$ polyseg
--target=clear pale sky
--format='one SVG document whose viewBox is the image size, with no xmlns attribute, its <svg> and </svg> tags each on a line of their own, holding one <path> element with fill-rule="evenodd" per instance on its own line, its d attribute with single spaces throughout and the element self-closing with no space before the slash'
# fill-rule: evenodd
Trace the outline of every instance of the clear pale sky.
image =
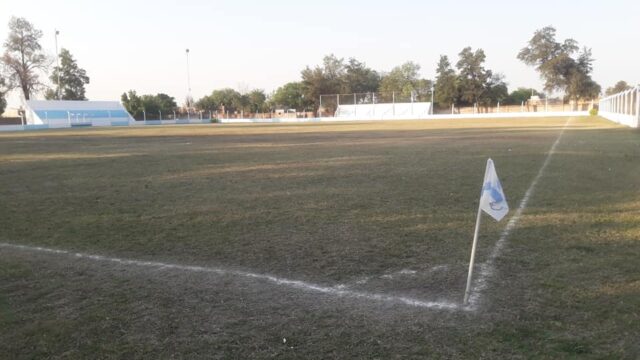
<svg viewBox="0 0 640 360">
<path fill-rule="evenodd" d="M 593 49 L 595 60 L 593 78 L 606 89 L 620 79 L 636 85 L 640 80 L 640 0 L 534 1 L 422 1 L 332 0 L 314 1 L 274 0 L 268 1 L 232 0 L 160 0 L 150 1 L 128 0 L 93 1 L 83 0 L 0 0 L 0 41 L 5 42 L 10 16 L 24 17 L 45 33 L 41 43 L 49 54 L 55 55 L 54 29 L 60 29 L 59 46 L 69 49 L 91 78 L 86 95 L 93 100 L 117 100 L 124 91 L 134 89 L 141 93 L 168 93 L 182 103 L 187 93 L 185 48 L 190 48 L 192 95 L 197 99 L 215 89 L 224 87 L 272 90 L 289 81 L 298 81 L 303 67 L 319 64 L 324 55 L 333 53 L 344 58 L 354 57 L 375 69 L 385 71 L 408 60 L 420 63 L 423 77 L 433 78 L 439 54 L 447 54 L 454 63 L 462 47 L 484 48 L 487 57 L 486 68 L 505 74 L 510 90 L 520 86 L 541 88 L 541 82 L 535 70 L 522 64 L 515 56 L 537 29 L 550 24 L 557 28 L 559 40 L 570 37 Z M 15 105 L 17 97 L 12 94 L 9 105 Z"/>
</svg>

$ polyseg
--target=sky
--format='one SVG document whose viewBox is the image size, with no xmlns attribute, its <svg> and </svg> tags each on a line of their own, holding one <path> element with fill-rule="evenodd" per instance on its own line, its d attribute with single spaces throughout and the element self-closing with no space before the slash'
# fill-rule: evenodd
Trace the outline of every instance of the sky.
<svg viewBox="0 0 640 360">
<path fill-rule="evenodd" d="M 595 60 L 593 78 L 605 88 L 620 80 L 640 85 L 640 0 L 533 1 L 529 2 L 488 0 L 430 1 L 325 0 L 321 1 L 283 0 L 258 1 L 242 0 L 157 0 L 153 1 L 125 0 L 96 1 L 80 0 L 0 0 L 0 42 L 6 41 L 9 20 L 13 16 L 25 18 L 44 32 L 40 43 L 50 56 L 55 57 L 55 29 L 59 29 L 58 46 L 69 50 L 91 78 L 86 97 L 93 100 L 118 100 L 123 92 L 133 89 L 140 94 L 168 93 L 182 104 L 188 93 L 186 48 L 190 49 L 189 66 L 193 98 L 198 99 L 216 89 L 228 87 L 240 90 L 261 89 L 270 92 L 288 82 L 300 80 L 300 70 L 320 64 L 324 55 L 331 54 L 347 59 L 353 57 L 379 71 L 388 71 L 408 60 L 421 64 L 423 78 L 433 78 L 440 54 L 448 55 L 454 64 L 460 50 L 467 46 L 484 49 L 487 56 L 486 67 L 505 76 L 510 89 L 521 87 L 542 89 L 542 82 L 534 68 L 526 66 L 516 58 L 518 51 L 526 45 L 536 29 L 552 24 L 557 30 L 558 39 L 572 38 L 592 49 Z M 10 107 L 20 103 L 15 91 L 9 98 Z"/>
</svg>

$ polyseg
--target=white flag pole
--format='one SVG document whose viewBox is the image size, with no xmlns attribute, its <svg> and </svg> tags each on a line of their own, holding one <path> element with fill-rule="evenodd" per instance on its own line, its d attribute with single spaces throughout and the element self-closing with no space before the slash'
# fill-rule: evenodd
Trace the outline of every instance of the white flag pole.
<svg viewBox="0 0 640 360">
<path fill-rule="evenodd" d="M 479 202 L 477 217 L 474 235 L 472 248 L 467 282 L 465 292 L 463 303 L 465 305 L 467 305 L 470 293 L 472 280 L 475 257 L 480 226 L 481 221 L 482 209 L 482 190 Z M 485 179 L 486 177 L 489 165 L 489 159 L 485 170 Z"/>
</svg>

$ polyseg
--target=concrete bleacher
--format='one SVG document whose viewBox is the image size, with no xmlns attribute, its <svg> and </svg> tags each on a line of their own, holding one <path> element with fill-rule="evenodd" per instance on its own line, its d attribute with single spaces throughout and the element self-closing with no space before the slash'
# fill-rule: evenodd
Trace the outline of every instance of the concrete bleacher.
<svg viewBox="0 0 640 360">
<path fill-rule="evenodd" d="M 109 126 L 128 125 L 134 121 L 133 117 L 129 114 L 120 102 L 114 101 L 88 101 L 28 100 L 25 104 L 25 119 L 27 125 L 45 125 L 50 128 L 82 126 Z"/>
</svg>

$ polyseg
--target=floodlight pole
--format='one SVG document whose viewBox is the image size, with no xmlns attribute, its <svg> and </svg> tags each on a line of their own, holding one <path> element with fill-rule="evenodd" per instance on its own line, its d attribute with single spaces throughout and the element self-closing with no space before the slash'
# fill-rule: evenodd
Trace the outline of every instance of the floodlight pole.
<svg viewBox="0 0 640 360">
<path fill-rule="evenodd" d="M 190 72 L 189 53 L 190 51 L 187 47 L 186 51 L 187 69 L 188 94 L 187 108 L 188 106 L 188 109 L 191 105 L 191 89 L 190 76 Z"/>
<path fill-rule="evenodd" d="M 53 29 L 55 30 L 55 37 L 54 35 L 55 41 L 56 58 L 57 68 L 57 96 L 58 100 L 61 100 L 60 87 L 60 67 L 58 49 L 58 38 L 59 32 L 57 29 Z"/>
<path fill-rule="evenodd" d="M 431 101 L 430 114 L 433 115 L 434 99 L 434 93 L 435 89 L 433 85 L 432 84 L 431 91 Z"/>
</svg>

